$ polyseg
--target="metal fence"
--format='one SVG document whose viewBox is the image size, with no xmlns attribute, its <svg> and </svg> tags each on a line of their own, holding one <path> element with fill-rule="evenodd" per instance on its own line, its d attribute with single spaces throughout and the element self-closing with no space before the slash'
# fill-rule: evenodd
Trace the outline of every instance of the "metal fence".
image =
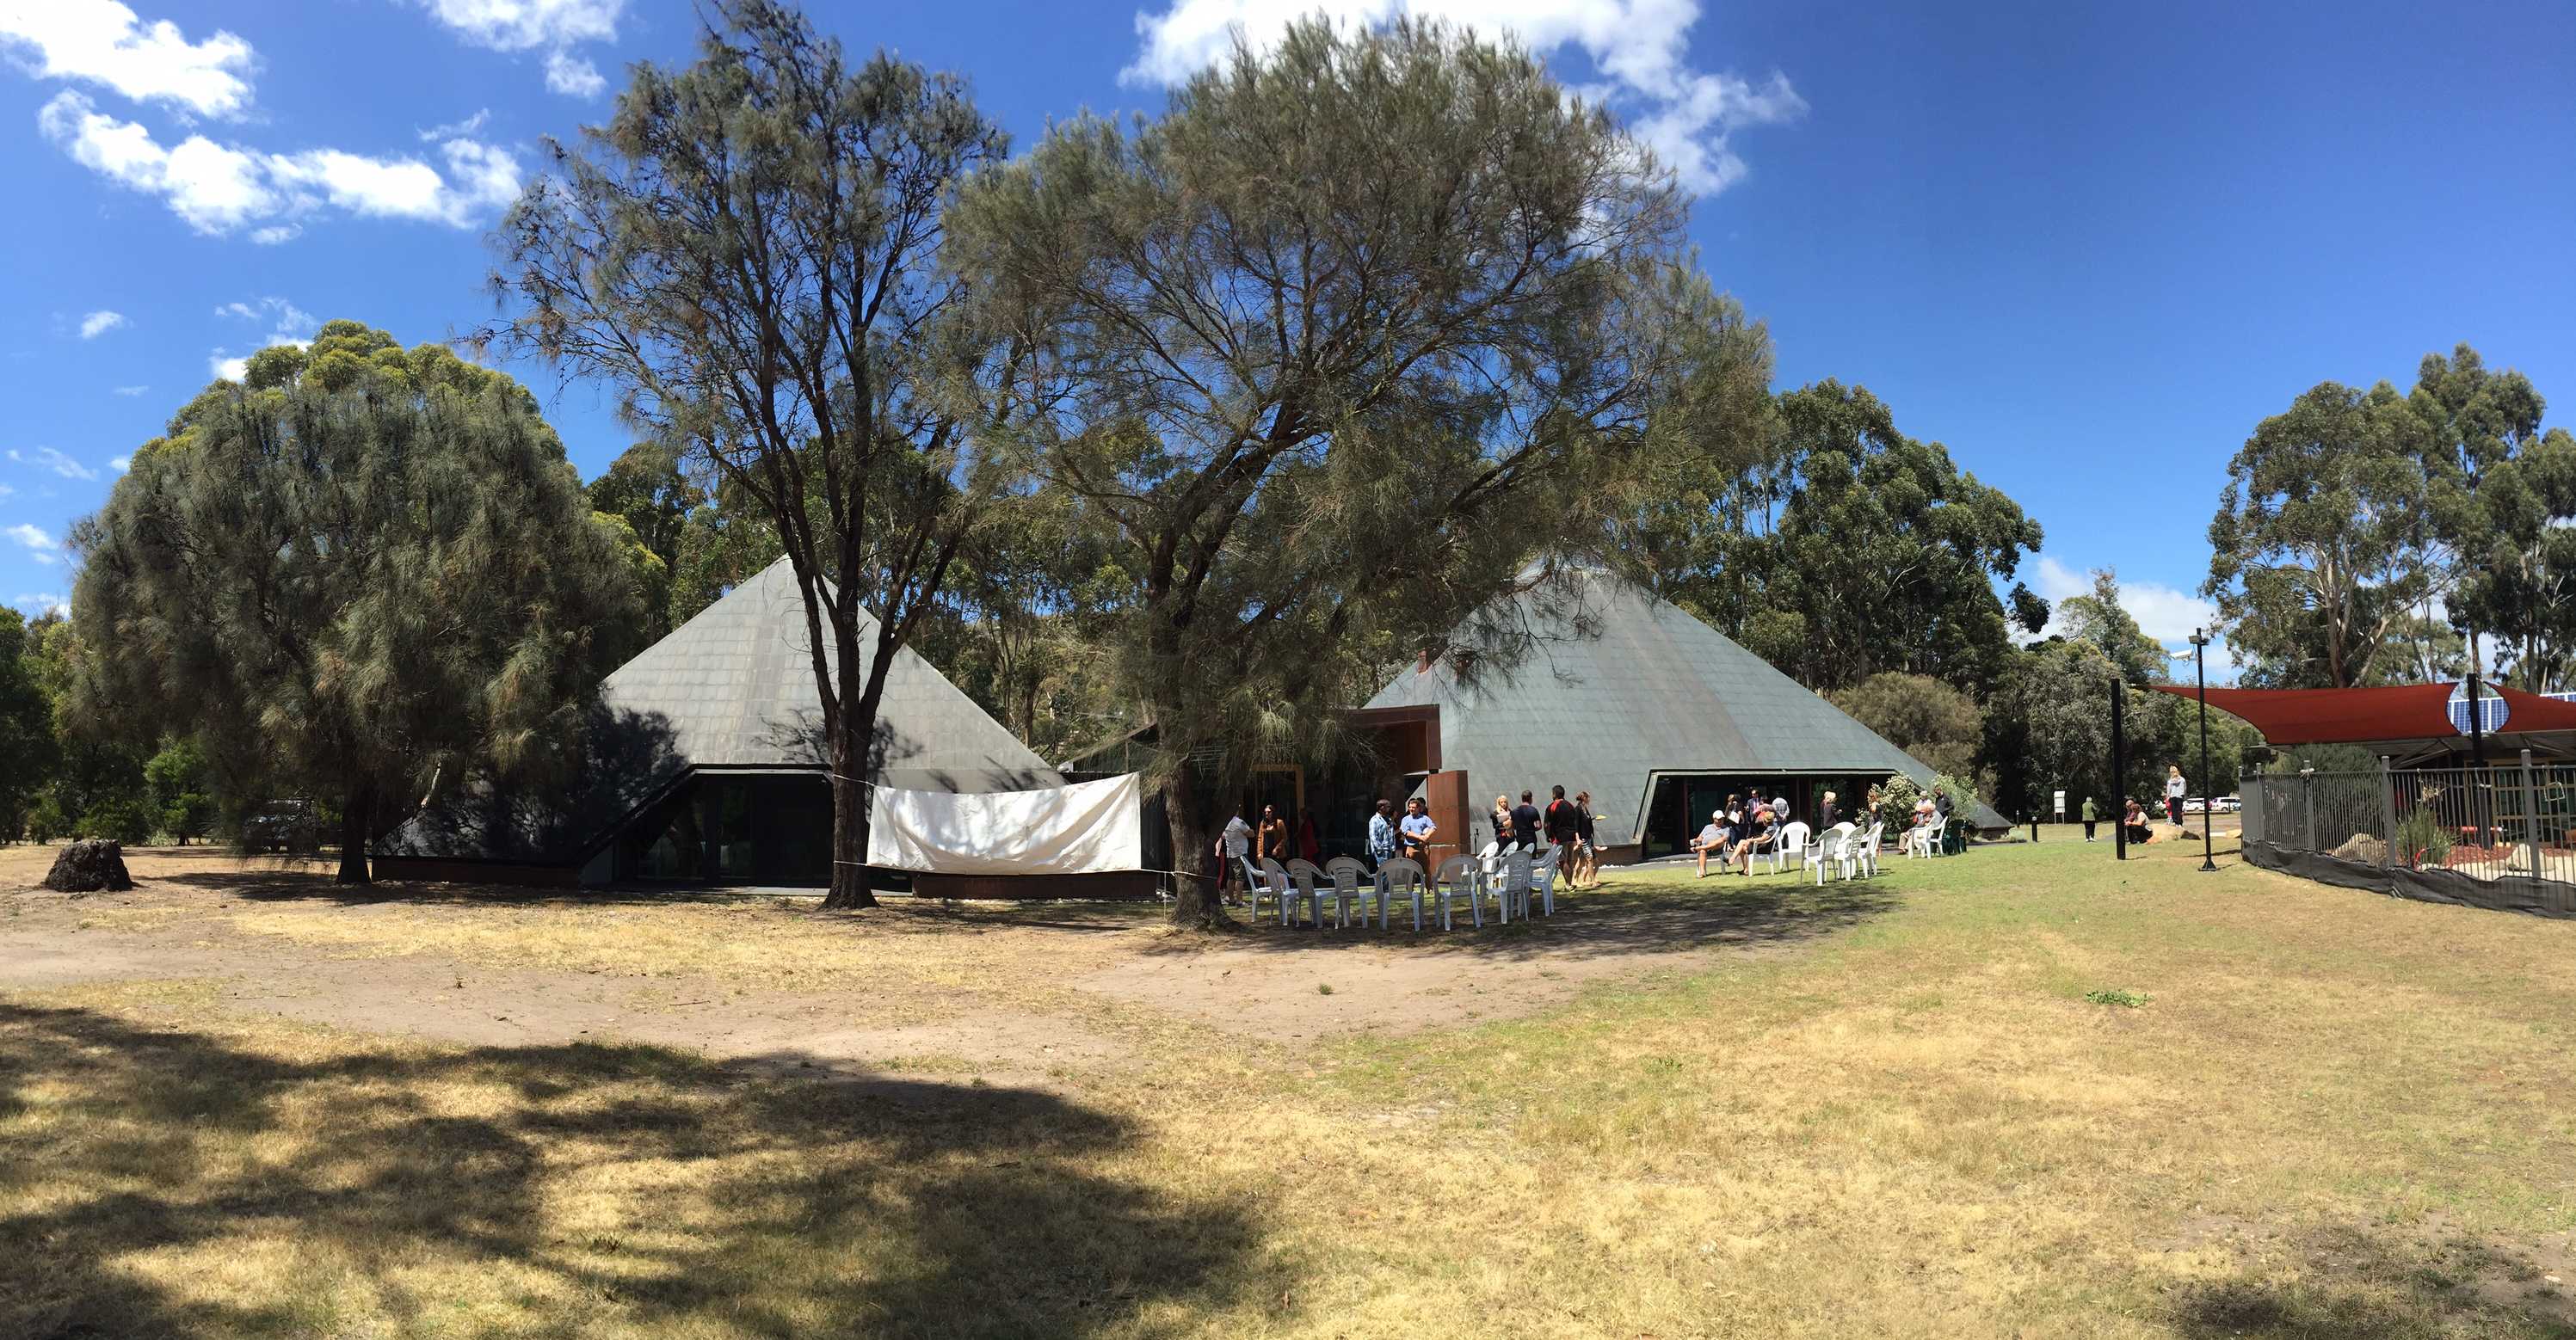
<svg viewBox="0 0 2576 1340">
<path fill-rule="evenodd" d="M 2247 780 L 2242 838 L 2248 860 L 2317 879 L 2432 900 L 2576 917 L 2576 766 L 2534 763 L 2528 756 L 2487 767 L 2296 773 Z"/>
</svg>

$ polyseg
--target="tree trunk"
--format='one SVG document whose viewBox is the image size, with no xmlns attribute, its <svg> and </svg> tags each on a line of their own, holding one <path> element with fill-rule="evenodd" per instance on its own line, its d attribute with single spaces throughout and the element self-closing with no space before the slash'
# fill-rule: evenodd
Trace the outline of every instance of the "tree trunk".
<svg viewBox="0 0 2576 1340">
<path fill-rule="evenodd" d="M 1185 757 L 1165 782 L 1163 792 L 1176 874 L 1172 922 L 1177 926 L 1206 929 L 1230 928 L 1233 923 L 1223 910 L 1220 893 L 1222 862 L 1213 849 L 1217 838 L 1213 805 L 1203 791 L 1195 768 Z"/>
<path fill-rule="evenodd" d="M 874 712 L 866 712 L 864 724 L 859 720 L 860 714 L 845 707 L 832 750 L 834 812 L 831 851 L 833 861 L 830 886 L 822 907 L 835 910 L 857 910 L 879 905 L 870 887 L 867 866 L 871 796 L 863 778 L 867 771 L 868 751 L 863 742 L 874 733 Z M 862 743 L 853 745 L 851 737 L 855 734 Z"/>
<path fill-rule="evenodd" d="M 340 837 L 341 855 L 336 883 L 365 885 L 371 883 L 367 846 L 372 808 L 372 788 L 362 784 L 353 788 L 345 798 Z"/>
</svg>

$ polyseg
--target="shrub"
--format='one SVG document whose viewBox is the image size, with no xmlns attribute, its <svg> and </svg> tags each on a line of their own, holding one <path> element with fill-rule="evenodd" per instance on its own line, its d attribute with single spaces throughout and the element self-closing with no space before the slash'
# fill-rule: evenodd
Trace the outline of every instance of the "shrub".
<svg viewBox="0 0 2576 1340">
<path fill-rule="evenodd" d="M 82 836 L 111 839 L 125 845 L 141 845 L 149 841 L 153 831 L 153 821 L 141 801 L 121 797 L 100 801 L 82 816 L 78 827 Z"/>
<path fill-rule="evenodd" d="M 50 794 L 41 798 L 29 809 L 26 820 L 26 832 L 29 840 L 42 844 L 64 835 L 69 830 L 69 823 L 58 801 Z"/>
<path fill-rule="evenodd" d="M 2429 808 L 2416 808 L 2403 817 L 2396 827 L 2397 859 L 2410 866 L 2439 866 L 2445 861 L 2455 842 L 2454 836 L 2442 826 L 2437 815 Z"/>
</svg>

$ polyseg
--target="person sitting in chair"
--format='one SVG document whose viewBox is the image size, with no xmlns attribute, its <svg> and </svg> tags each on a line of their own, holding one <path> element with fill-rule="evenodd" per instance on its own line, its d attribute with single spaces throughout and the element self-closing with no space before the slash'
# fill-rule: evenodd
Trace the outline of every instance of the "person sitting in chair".
<svg viewBox="0 0 2576 1340">
<path fill-rule="evenodd" d="M 1755 810 L 1735 848 L 1733 858 L 1746 876 L 1750 876 L 1750 858 L 1753 853 L 1769 849 L 1778 836 L 1778 823 L 1775 813 L 1768 804 L 1760 804 Z"/>
<path fill-rule="evenodd" d="M 1724 870 L 1727 836 L 1724 826 L 1725 814 L 1723 810 L 1712 812 L 1709 822 L 1689 844 L 1689 850 L 1698 856 L 1698 877 L 1705 878 L 1708 873 L 1708 858 L 1713 851 L 1719 856 L 1721 874 Z"/>
</svg>

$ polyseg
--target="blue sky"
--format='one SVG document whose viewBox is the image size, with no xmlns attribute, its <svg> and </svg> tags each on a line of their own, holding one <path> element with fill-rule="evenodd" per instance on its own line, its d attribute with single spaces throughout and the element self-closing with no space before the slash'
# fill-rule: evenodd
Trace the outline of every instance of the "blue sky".
<svg viewBox="0 0 2576 1340">
<path fill-rule="evenodd" d="M 2174 644 L 2198 617 L 2207 525 L 2230 455 L 2257 421 L 2318 380 L 2409 382 L 2420 355 L 2466 340 L 2562 399 L 2550 422 L 2576 421 L 2576 6 L 1889 4 L 1659 0 L 1328 0 L 1334 12 L 1368 21 L 1401 11 L 1504 14 L 1567 80 L 1609 99 L 1701 192 L 1693 229 L 1710 273 L 1772 327 L 1784 387 L 1831 375 L 1872 388 L 1913 435 L 1945 441 L 1961 464 L 2018 498 L 2050 534 L 2026 580 L 2052 598 L 2075 589 L 2089 567 L 2116 566 L 2148 631 Z M 627 61 L 686 59 L 693 11 L 665 0 L 347 0 L 290 4 L 58 1 L 0 9 L 0 172 L 10 184 L 7 327 L 0 336 L 0 600 L 33 610 L 69 591 L 63 534 L 106 496 L 120 459 L 231 359 L 341 315 L 386 327 L 407 342 L 459 334 L 491 316 L 484 231 L 513 187 L 538 167 L 538 140 L 600 117 Z M 1261 33 L 1305 5 L 1258 0 L 1155 0 L 1095 5 L 950 2 L 818 9 L 843 40 L 959 71 L 1022 144 L 1074 109 L 1155 109 L 1167 80 L 1213 51 L 1232 21 Z M 586 475 L 626 443 L 601 394 L 526 371 Z"/>
</svg>

